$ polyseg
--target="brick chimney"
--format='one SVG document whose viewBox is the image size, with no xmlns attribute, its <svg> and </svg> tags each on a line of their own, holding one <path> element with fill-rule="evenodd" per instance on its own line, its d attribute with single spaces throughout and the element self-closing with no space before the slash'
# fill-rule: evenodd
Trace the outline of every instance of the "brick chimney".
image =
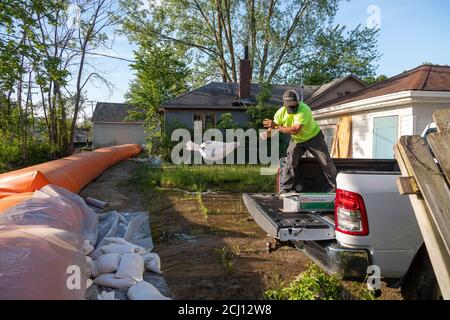
<svg viewBox="0 0 450 320">
<path fill-rule="evenodd" d="M 239 98 L 242 100 L 251 98 L 250 97 L 250 86 L 252 74 L 251 66 L 250 61 L 248 57 L 248 46 L 245 46 L 245 52 L 244 59 L 241 59 L 239 65 Z"/>
</svg>

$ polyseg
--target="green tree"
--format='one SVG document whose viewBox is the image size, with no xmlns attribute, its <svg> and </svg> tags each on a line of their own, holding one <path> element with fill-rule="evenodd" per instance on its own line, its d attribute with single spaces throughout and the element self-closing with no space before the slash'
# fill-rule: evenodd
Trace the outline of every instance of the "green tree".
<svg viewBox="0 0 450 320">
<path fill-rule="evenodd" d="M 184 60 L 192 71 L 192 83 L 196 85 L 213 80 L 221 80 L 225 82 L 238 82 L 238 60 L 243 56 L 244 46 L 249 45 L 249 54 L 253 69 L 253 79 L 260 83 L 267 82 L 271 83 L 298 82 L 302 69 L 307 79 L 315 83 L 325 82 L 350 73 L 362 77 L 373 76 L 375 67 L 374 63 L 379 57 L 376 48 L 378 31 L 371 29 L 359 27 L 351 31 L 342 26 L 333 27 L 333 20 L 339 7 L 341 0 L 197 0 L 166 0 L 162 6 L 155 1 L 149 1 L 148 9 L 142 9 L 140 1 L 122 0 L 122 4 L 128 11 L 124 24 L 125 29 L 136 37 L 143 34 L 152 36 L 155 42 L 163 46 L 170 44 L 179 50 L 186 52 Z"/>
<path fill-rule="evenodd" d="M 165 47 L 160 47 L 147 42 L 143 42 L 135 53 L 135 58 L 136 62 L 131 66 L 135 72 L 135 78 L 130 85 L 129 91 L 126 96 L 128 102 L 136 108 L 128 115 L 132 119 L 137 119 L 144 120 L 146 127 L 148 133 L 152 133 L 149 143 L 151 147 L 154 142 L 160 142 L 161 136 L 157 126 L 162 127 L 160 116 L 158 109 L 161 103 L 179 95 L 188 90 L 187 82 L 188 70 L 183 62 L 179 60 L 170 45 Z"/>
<path fill-rule="evenodd" d="M 233 118 L 231 113 L 223 113 L 218 121 L 217 120 L 216 127 L 218 129 L 238 129 L 239 127 L 236 122 L 233 121 Z"/>
<path fill-rule="evenodd" d="M 385 75 L 383 74 L 375 77 L 371 77 L 363 78 L 363 80 L 368 86 L 373 85 L 383 81 L 389 78 Z"/>
<path fill-rule="evenodd" d="M 288 82 L 294 82 L 299 83 L 300 77 L 299 71 L 303 71 L 305 83 L 312 85 L 318 85 L 326 83 L 349 74 L 353 74 L 361 78 L 365 78 L 374 76 L 375 65 L 372 63 L 380 57 L 377 51 L 377 44 L 375 40 L 378 33 L 378 29 L 370 29 L 359 26 L 348 32 L 344 26 L 337 26 L 333 28 L 327 28 L 318 32 L 317 36 L 313 39 L 315 51 L 308 59 L 303 68 L 295 72 L 295 68 L 288 78 Z"/>
</svg>

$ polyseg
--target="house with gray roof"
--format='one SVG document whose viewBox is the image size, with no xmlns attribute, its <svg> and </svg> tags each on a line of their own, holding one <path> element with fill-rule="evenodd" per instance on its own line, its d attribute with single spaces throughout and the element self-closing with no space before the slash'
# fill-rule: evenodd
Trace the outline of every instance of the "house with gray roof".
<svg viewBox="0 0 450 320">
<path fill-rule="evenodd" d="M 116 103 L 98 102 L 96 106 L 91 120 L 93 124 L 93 148 L 131 143 L 144 144 L 147 135 L 142 121 L 138 121 L 129 119 L 129 111 L 133 110 L 133 107 L 124 103 Z"/>
<path fill-rule="evenodd" d="M 240 127 L 246 128 L 250 119 L 246 111 L 250 107 L 256 104 L 257 98 L 261 91 L 261 85 L 251 82 L 251 69 L 250 62 L 247 58 L 240 61 L 239 74 L 239 83 L 211 82 L 199 88 L 174 98 L 161 104 L 160 111 L 164 117 L 164 127 L 168 128 L 171 124 L 181 124 L 186 127 L 192 129 L 195 123 L 201 123 L 203 129 L 210 126 L 214 126 L 224 113 L 230 113 L 234 122 Z M 301 91 L 301 85 L 290 85 L 272 84 L 272 95 L 268 104 L 281 106 L 283 93 L 289 89 L 295 89 L 299 94 L 303 91 L 303 100 L 312 107 L 357 91 L 366 87 L 365 83 L 355 76 L 350 75 L 322 85 L 305 85 Z"/>
</svg>

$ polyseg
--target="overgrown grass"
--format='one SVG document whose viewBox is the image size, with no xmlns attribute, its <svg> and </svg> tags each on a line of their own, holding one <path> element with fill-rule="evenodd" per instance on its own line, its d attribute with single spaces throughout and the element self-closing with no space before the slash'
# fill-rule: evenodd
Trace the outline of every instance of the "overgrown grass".
<svg viewBox="0 0 450 320">
<path fill-rule="evenodd" d="M 214 251 L 218 259 L 220 265 L 229 273 L 233 272 L 234 270 L 234 256 L 230 249 L 227 247 L 221 247 L 219 248 L 215 248 Z"/>
<path fill-rule="evenodd" d="M 197 194 L 197 199 L 199 206 L 200 210 L 205 217 L 206 218 L 208 217 L 209 213 L 209 212 L 208 208 L 204 205 L 201 192 Z"/>
<path fill-rule="evenodd" d="M 187 166 L 189 165 L 175 166 L 168 166 L 156 167 L 140 166 L 133 174 L 133 182 L 138 184 L 143 189 L 162 187 L 165 188 L 177 188 L 189 191 L 200 192 L 210 190 L 219 191 L 242 192 L 274 192 L 276 189 L 276 175 L 270 176 L 260 174 L 260 166 L 242 165 L 209 165 Z"/>
<path fill-rule="evenodd" d="M 349 299 L 372 300 L 374 299 L 373 294 L 365 288 L 361 287 L 358 292 L 350 294 L 344 286 L 340 277 L 333 275 L 331 276 L 327 274 L 316 265 L 311 263 L 306 271 L 303 272 L 293 281 L 287 285 L 282 283 L 277 287 L 268 290 L 264 292 L 264 298 L 271 300 L 338 300 Z"/>
</svg>

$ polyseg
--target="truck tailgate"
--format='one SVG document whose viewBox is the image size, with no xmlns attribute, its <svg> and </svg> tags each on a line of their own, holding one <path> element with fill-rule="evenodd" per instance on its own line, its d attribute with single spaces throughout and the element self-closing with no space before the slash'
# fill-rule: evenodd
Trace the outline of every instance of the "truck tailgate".
<svg viewBox="0 0 450 320">
<path fill-rule="evenodd" d="M 306 241 L 329 240 L 335 238 L 334 223 L 318 213 L 309 213 L 305 212 L 295 213 L 282 213 L 281 211 L 283 204 L 276 194 L 251 194 L 247 193 L 242 195 L 244 203 L 250 214 L 260 227 L 271 236 L 282 241 Z"/>
</svg>

